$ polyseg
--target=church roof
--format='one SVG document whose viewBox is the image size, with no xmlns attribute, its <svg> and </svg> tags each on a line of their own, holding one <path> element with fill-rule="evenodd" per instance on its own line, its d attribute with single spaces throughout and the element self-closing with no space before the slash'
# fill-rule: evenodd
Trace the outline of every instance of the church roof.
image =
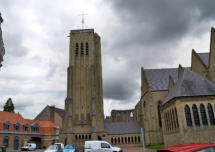
<svg viewBox="0 0 215 152">
<path fill-rule="evenodd" d="M 208 65 L 209 63 L 209 53 L 197 53 L 205 65 Z"/>
<path fill-rule="evenodd" d="M 65 110 L 64 109 L 56 108 L 55 106 L 54 111 L 59 114 L 63 119 L 65 112 Z"/>
<path fill-rule="evenodd" d="M 109 133 L 107 134 L 130 134 L 141 133 L 141 129 L 140 125 L 135 122 L 108 122 L 104 123 L 105 130 Z"/>
<path fill-rule="evenodd" d="M 180 97 L 185 97 L 204 96 L 208 96 L 215 95 L 215 84 L 192 71 L 185 69 L 179 79 L 170 91 L 163 103 L 163 105 L 170 101 L 172 99 Z"/>
<path fill-rule="evenodd" d="M 166 69 L 144 69 L 144 72 L 147 80 L 152 91 L 168 90 L 169 75 L 171 75 L 175 83 L 177 81 L 178 77 L 178 68 L 168 68 Z"/>
</svg>

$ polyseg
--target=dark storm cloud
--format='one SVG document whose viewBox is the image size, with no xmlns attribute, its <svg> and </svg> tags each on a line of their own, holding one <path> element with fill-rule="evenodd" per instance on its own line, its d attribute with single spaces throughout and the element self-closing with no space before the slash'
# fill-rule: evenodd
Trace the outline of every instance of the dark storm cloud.
<svg viewBox="0 0 215 152">
<path fill-rule="evenodd" d="M 115 80 L 114 78 L 110 79 L 104 82 L 104 98 L 108 99 L 123 100 L 126 102 L 130 102 L 129 101 L 125 101 L 132 98 L 134 94 L 134 92 L 137 88 L 138 84 L 132 81 L 129 82 L 125 80 L 119 79 L 116 76 Z"/>
<path fill-rule="evenodd" d="M 113 0 L 111 1 L 116 12 L 119 16 L 125 27 L 127 26 L 128 31 L 124 31 L 130 38 L 124 44 L 129 45 L 128 41 L 132 40 L 133 44 L 138 43 L 146 45 L 154 45 L 165 42 L 171 42 L 175 40 L 179 41 L 186 33 L 194 27 L 192 26 L 198 26 L 198 22 L 205 22 L 209 20 L 214 20 L 215 16 L 215 10 L 213 6 L 215 6 L 215 1 L 207 0 L 203 1 L 199 0 L 193 0 L 187 1 L 183 0 L 179 1 L 165 0 L 160 1 L 158 0 Z"/>
<path fill-rule="evenodd" d="M 130 102 L 128 97 L 134 96 L 136 92 L 139 92 L 140 97 L 140 88 L 136 83 L 140 78 L 141 74 L 140 70 L 142 65 L 145 68 L 155 68 L 160 67 L 160 65 L 167 67 L 172 67 L 175 59 L 175 48 L 179 47 L 182 39 L 188 35 L 196 37 L 205 32 L 210 31 L 210 27 L 215 26 L 208 23 L 215 20 L 215 1 L 207 0 L 204 1 L 200 0 L 192 0 L 188 1 L 184 0 L 177 1 L 167 0 L 112 0 L 106 2 L 112 5 L 115 14 L 119 22 L 119 27 L 111 29 L 113 33 L 113 36 L 108 45 L 110 45 L 104 49 L 104 54 L 108 53 L 113 55 L 111 57 L 120 57 L 127 61 L 126 68 L 127 73 L 125 74 L 114 73 L 116 78 L 109 80 L 106 77 L 104 80 L 104 97 L 108 99 L 124 100 L 126 102 Z M 118 65 L 117 60 L 114 65 L 119 67 L 119 71 L 125 68 L 125 66 Z M 110 71 L 104 71 L 104 77 L 109 76 Z M 109 65 L 104 63 L 104 68 Z M 104 60 L 109 58 L 104 57 Z"/>
</svg>

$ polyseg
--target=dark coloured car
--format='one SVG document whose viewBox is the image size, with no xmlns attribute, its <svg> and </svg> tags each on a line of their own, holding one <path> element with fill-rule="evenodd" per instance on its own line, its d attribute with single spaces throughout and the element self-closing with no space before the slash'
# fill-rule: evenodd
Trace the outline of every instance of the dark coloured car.
<svg viewBox="0 0 215 152">
<path fill-rule="evenodd" d="M 172 146 L 163 148 L 163 149 L 157 151 L 160 152 L 215 152 L 215 143 L 191 143 L 189 144 L 184 144 Z"/>
<path fill-rule="evenodd" d="M 63 151 L 64 152 L 78 152 L 78 149 L 76 145 L 72 144 L 73 145 L 66 145 Z"/>
</svg>

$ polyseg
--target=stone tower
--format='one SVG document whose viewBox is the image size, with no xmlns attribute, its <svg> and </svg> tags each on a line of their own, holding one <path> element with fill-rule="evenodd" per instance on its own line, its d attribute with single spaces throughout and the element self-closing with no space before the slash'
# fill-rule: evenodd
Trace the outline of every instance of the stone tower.
<svg viewBox="0 0 215 152">
<path fill-rule="evenodd" d="M 65 101 L 65 114 L 63 124 L 62 133 L 60 136 L 60 140 L 66 144 L 76 143 L 78 146 L 82 145 L 85 140 L 99 140 L 107 136 L 104 127 L 103 97 L 102 76 L 101 53 L 101 49 L 100 38 L 98 34 L 94 33 L 94 29 L 83 29 L 81 30 L 71 30 L 70 35 L 69 63 L 69 66 L 67 70 L 67 97 Z"/>
</svg>

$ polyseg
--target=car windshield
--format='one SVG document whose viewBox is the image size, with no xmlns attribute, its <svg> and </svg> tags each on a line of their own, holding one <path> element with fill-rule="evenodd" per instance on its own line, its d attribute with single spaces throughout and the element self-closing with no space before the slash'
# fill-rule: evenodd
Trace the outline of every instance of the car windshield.
<svg viewBox="0 0 215 152">
<path fill-rule="evenodd" d="M 73 145 L 67 145 L 66 144 L 65 149 L 74 149 L 76 147 Z"/>
<path fill-rule="evenodd" d="M 57 150 L 57 146 L 56 145 L 52 145 L 48 147 L 47 150 Z"/>
</svg>

